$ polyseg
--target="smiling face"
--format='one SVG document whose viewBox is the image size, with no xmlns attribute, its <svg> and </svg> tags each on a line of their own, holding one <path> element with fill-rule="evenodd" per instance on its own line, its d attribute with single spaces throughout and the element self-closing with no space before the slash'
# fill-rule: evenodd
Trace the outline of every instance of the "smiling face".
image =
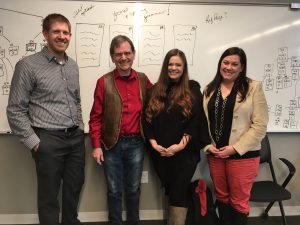
<svg viewBox="0 0 300 225">
<path fill-rule="evenodd" d="M 46 39 L 48 48 L 50 52 L 52 52 L 56 57 L 60 58 L 64 56 L 64 53 L 68 47 L 70 42 L 71 36 L 71 35 L 68 24 L 63 22 L 55 22 L 51 24 L 49 31 L 43 31 L 44 38 Z"/>
<path fill-rule="evenodd" d="M 178 81 L 182 75 L 184 70 L 184 64 L 182 59 L 177 55 L 175 55 L 170 58 L 168 66 L 168 75 L 171 80 Z"/>
<path fill-rule="evenodd" d="M 240 58 L 238 55 L 228 55 L 230 56 L 226 56 L 221 62 L 220 71 L 220 73 L 223 79 L 223 82 L 232 83 L 235 81 L 242 71 L 243 70 L 243 66 L 241 65 Z"/>
<path fill-rule="evenodd" d="M 113 63 L 115 63 L 116 67 L 117 70 L 119 71 L 120 75 L 124 75 L 126 76 L 130 73 L 133 62 L 135 58 L 135 52 L 132 51 L 131 46 L 127 41 L 123 42 L 119 45 L 120 46 L 114 48 L 114 54 L 111 56 L 112 58 Z"/>
</svg>

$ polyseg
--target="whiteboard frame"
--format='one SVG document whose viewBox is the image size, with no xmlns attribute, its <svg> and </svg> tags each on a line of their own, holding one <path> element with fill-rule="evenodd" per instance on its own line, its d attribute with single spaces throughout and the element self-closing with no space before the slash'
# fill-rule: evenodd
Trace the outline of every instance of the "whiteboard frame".
<svg viewBox="0 0 300 225">
<path fill-rule="evenodd" d="M 235 5 L 248 6 L 246 5 L 253 6 L 291 6 L 292 3 L 300 3 L 300 0 L 295 0 L 292 2 L 287 2 L 283 0 L 245 0 L 241 3 L 240 0 L 230 0 L 232 1 L 225 0 L 213 1 L 215 0 L 209 1 L 200 1 L 178 0 L 166 1 L 168 0 L 163 1 L 159 0 L 149 0 L 151 1 L 143 0 L 136 1 L 132 0 L 134 1 L 122 1 L 122 3 L 135 3 L 156 4 L 182 4 L 186 5 L 190 4 L 205 5 Z M 111 0 L 88 0 L 86 1 L 95 2 L 119 2 L 121 1 Z M 60 0 L 63 1 L 82 1 L 80 0 Z"/>
</svg>

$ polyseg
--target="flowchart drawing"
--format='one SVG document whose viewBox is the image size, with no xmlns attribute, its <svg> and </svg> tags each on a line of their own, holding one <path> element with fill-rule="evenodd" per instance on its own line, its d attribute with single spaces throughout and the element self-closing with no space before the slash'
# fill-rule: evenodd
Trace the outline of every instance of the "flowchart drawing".
<svg viewBox="0 0 300 225">
<path fill-rule="evenodd" d="M 10 130 L 5 114 L 6 114 L 6 107 L 8 100 L 9 92 L 10 94 L 11 81 L 14 71 L 14 67 L 17 62 L 24 57 L 35 53 L 36 52 L 40 51 L 44 44 L 43 39 L 41 32 L 41 22 L 43 18 L 42 16 L 22 12 L 17 10 L 13 10 L 5 8 L 0 8 L 0 103 L 1 101 L 0 113 L 1 117 L 0 122 L 1 132 L 6 132 Z"/>
<path fill-rule="evenodd" d="M 300 114 L 300 94 L 299 89 L 300 79 L 299 75 L 300 65 L 300 56 L 293 56 L 289 57 L 288 47 L 279 47 L 278 52 L 277 59 L 274 64 L 265 64 L 264 69 L 264 79 L 263 84 L 265 92 L 269 104 L 269 114 L 270 118 L 269 125 L 276 127 L 280 130 L 281 128 L 294 130 L 299 129 L 300 121 L 299 122 Z M 286 92 L 294 93 L 287 98 Z"/>
<path fill-rule="evenodd" d="M 14 70 L 14 66 L 17 62 L 19 60 L 27 55 L 33 54 L 37 51 L 39 51 L 38 46 L 42 46 L 42 41 L 40 27 L 40 25 L 42 18 L 41 16 L 31 14 L 9 9 L 0 8 L 1 17 L 6 19 L 1 21 L 0 28 L 0 83 L 2 91 L 1 90 L 0 95 L 8 96 L 10 89 L 10 84 L 13 74 Z M 33 24 L 37 26 L 38 31 L 34 32 L 34 28 L 32 32 L 25 32 L 26 27 L 31 27 Z M 16 40 L 12 37 L 15 37 L 16 32 L 24 38 Z M 14 21 L 22 21 L 22 23 L 17 23 Z M 41 45 L 37 45 L 40 41 Z M 14 29 L 9 29 L 14 26 Z"/>
</svg>

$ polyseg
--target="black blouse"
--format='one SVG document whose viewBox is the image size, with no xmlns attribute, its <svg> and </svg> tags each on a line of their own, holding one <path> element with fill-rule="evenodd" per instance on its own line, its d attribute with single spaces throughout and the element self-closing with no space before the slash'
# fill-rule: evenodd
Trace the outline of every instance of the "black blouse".
<svg viewBox="0 0 300 225">
<path fill-rule="evenodd" d="M 192 108 L 192 114 L 188 119 L 183 116 L 181 107 L 177 106 L 172 107 L 168 110 L 170 102 L 166 102 L 166 109 L 161 112 L 153 118 L 151 123 L 149 123 L 144 120 L 143 123 L 144 133 L 147 139 L 155 139 L 158 144 L 166 148 L 174 144 L 179 144 L 184 134 L 188 134 L 192 137 L 185 149 L 194 151 L 199 150 L 205 146 L 210 143 L 209 138 L 207 126 L 207 122 L 205 116 L 202 104 L 203 97 L 200 91 L 200 86 L 198 82 L 191 80 L 189 82 L 190 89 L 194 97 L 194 100 Z M 168 92 L 172 91 L 172 86 L 170 86 L 167 91 Z M 152 87 L 155 88 L 156 84 Z"/>
<path fill-rule="evenodd" d="M 225 120 L 221 121 L 222 108 L 225 98 L 224 100 L 221 94 L 219 97 L 219 102 L 217 112 L 217 118 L 215 114 L 216 110 L 215 104 L 217 96 L 218 90 L 218 88 L 217 88 L 208 103 L 208 115 L 209 117 L 211 134 L 216 144 L 216 147 L 219 148 L 229 145 L 229 141 L 231 130 L 232 125 L 233 111 L 235 104 L 236 95 L 236 91 L 232 90 L 228 96 L 227 97 L 227 101 L 225 105 L 224 112 L 224 119 Z M 219 140 L 217 140 L 216 136 L 216 132 L 221 132 L 221 135 L 219 135 Z M 221 124 L 223 125 L 222 129 L 220 128 Z M 217 130 L 216 127 L 216 121 L 217 123 Z"/>
</svg>

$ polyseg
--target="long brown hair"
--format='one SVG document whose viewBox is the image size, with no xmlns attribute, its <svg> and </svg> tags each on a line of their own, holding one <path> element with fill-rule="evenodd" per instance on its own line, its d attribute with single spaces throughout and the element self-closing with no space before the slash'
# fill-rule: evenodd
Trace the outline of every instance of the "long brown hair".
<svg viewBox="0 0 300 225">
<path fill-rule="evenodd" d="M 170 103 L 167 110 L 168 110 L 174 106 L 179 106 L 182 110 L 183 116 L 187 118 L 191 115 L 192 106 L 192 102 L 194 99 L 189 87 L 189 79 L 187 63 L 186 56 L 181 50 L 177 49 L 171 49 L 166 55 L 163 62 L 159 78 L 153 89 L 150 94 L 148 104 L 145 111 L 145 117 L 148 122 L 152 121 L 153 117 L 166 108 L 166 103 L 169 99 Z M 169 94 L 166 92 L 172 81 L 168 75 L 168 68 L 169 62 L 172 56 L 179 56 L 183 62 L 184 66 L 183 73 L 179 80 L 174 84 L 174 86 Z"/>
</svg>

